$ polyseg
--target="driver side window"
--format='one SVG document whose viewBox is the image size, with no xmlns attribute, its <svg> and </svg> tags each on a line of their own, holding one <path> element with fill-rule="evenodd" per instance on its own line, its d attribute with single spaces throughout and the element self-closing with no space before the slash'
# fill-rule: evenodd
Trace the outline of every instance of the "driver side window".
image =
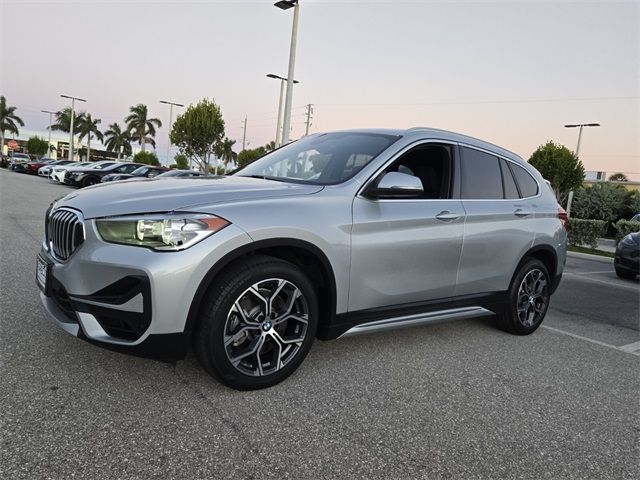
<svg viewBox="0 0 640 480">
<path fill-rule="evenodd" d="M 452 147 L 448 145 L 431 143 L 418 146 L 403 155 L 386 169 L 384 173 L 391 172 L 398 172 L 414 176 L 420 179 L 424 192 L 420 198 L 427 199 L 446 199 L 451 198 Z"/>
</svg>

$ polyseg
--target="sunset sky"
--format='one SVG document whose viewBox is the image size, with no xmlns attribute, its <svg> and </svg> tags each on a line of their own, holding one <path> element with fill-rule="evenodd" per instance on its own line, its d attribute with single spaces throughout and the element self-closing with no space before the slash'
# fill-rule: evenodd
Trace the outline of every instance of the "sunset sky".
<svg viewBox="0 0 640 480">
<path fill-rule="evenodd" d="M 429 126 L 456 131 L 488 140 L 528 158 L 536 147 L 550 139 L 575 149 L 578 131 L 562 128 L 565 123 L 600 122 L 602 126 L 584 131 L 580 157 L 588 170 L 621 171 L 640 180 L 639 133 L 639 2 L 540 1 L 474 2 L 301 0 L 296 77 L 301 82 L 294 91 L 293 139 L 304 133 L 304 104 L 314 103 L 313 132 L 347 128 Z M 161 158 L 165 152 L 169 109 L 158 100 L 165 99 L 188 104 L 208 96 L 221 105 L 228 136 L 242 142 L 241 120 L 248 115 L 247 137 L 251 148 L 274 139 L 279 83 L 264 76 L 272 72 L 286 77 L 293 11 L 278 10 L 270 0 L 236 1 L 56 1 L 0 0 L 0 90 L 31 130 L 45 129 L 49 118 L 39 110 L 58 110 L 68 105 L 60 93 L 84 97 L 89 101 L 81 106 L 102 120 L 103 130 L 111 122 L 121 122 L 131 104 L 146 103 L 152 114 L 166 123 L 156 137 Z"/>
</svg>

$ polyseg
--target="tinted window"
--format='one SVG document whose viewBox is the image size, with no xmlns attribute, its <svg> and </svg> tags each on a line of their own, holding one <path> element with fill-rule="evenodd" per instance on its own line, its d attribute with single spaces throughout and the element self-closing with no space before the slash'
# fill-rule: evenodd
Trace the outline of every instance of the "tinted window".
<svg viewBox="0 0 640 480">
<path fill-rule="evenodd" d="M 538 186 L 536 182 L 530 174 L 523 168 L 515 164 L 511 164 L 510 166 L 512 170 L 520 191 L 522 198 L 531 197 L 537 195 L 538 191 Z"/>
<path fill-rule="evenodd" d="M 463 199 L 503 199 L 503 191 L 501 173 L 498 158 L 492 155 L 469 148 L 461 147 L 462 155 L 461 161 L 462 163 L 461 195 Z"/>
<path fill-rule="evenodd" d="M 500 162 L 503 176 L 504 196 L 505 199 L 516 199 L 520 198 L 519 193 L 512 175 L 511 171 L 508 166 L 506 161 L 501 159 Z"/>
</svg>

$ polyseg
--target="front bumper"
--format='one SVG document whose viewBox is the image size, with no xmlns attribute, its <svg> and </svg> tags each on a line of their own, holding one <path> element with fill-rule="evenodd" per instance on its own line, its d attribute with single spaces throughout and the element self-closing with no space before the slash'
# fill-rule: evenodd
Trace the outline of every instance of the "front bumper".
<svg viewBox="0 0 640 480">
<path fill-rule="evenodd" d="M 210 268 L 223 256 L 250 241 L 250 237 L 237 227 L 231 225 L 190 248 L 179 252 L 158 252 L 145 248 L 105 243 L 98 235 L 93 221 L 85 221 L 85 240 L 66 262 L 56 261 L 44 244 L 40 255 L 49 265 L 46 293 L 40 293 L 41 301 L 50 318 L 67 333 L 111 349 L 147 356 L 171 358 L 183 358 L 189 343 L 190 332 L 186 330 L 186 321 L 196 291 Z"/>
<path fill-rule="evenodd" d="M 614 259 L 615 266 L 620 269 L 626 270 L 631 272 L 640 273 L 640 250 L 637 246 L 629 245 L 619 245 L 616 251 Z"/>
</svg>

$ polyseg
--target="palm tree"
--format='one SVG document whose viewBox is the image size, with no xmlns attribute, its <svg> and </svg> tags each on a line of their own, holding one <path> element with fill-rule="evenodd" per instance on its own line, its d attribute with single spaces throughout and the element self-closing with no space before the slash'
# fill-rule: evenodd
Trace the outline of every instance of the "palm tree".
<svg viewBox="0 0 640 480">
<path fill-rule="evenodd" d="M 131 114 L 124 119 L 127 124 L 127 129 L 133 139 L 140 143 L 142 152 L 145 152 L 145 144 L 148 143 L 155 148 L 155 142 L 154 138 L 156 133 L 156 128 L 160 128 L 162 124 L 160 120 L 156 118 L 148 118 L 148 109 L 146 105 L 142 104 L 138 104 L 138 105 L 130 107 Z"/>
<path fill-rule="evenodd" d="M 237 159 L 237 153 L 233 151 L 232 147 L 237 142 L 234 140 L 232 140 L 227 137 L 226 136 L 218 146 L 216 154 L 222 160 L 224 165 L 225 173 L 227 172 L 228 164 Z"/>
<path fill-rule="evenodd" d="M 7 106 L 5 97 L 0 95 L 0 154 L 2 154 L 4 145 L 4 132 L 7 131 L 16 135 L 19 133 L 17 124 L 24 127 L 24 123 L 15 113 L 16 107 L 12 106 Z"/>
<path fill-rule="evenodd" d="M 95 138 L 101 141 L 103 140 L 103 135 L 98 128 L 98 124 L 102 123 L 100 119 L 93 120 L 90 113 L 83 114 L 78 117 L 77 128 L 80 143 L 84 137 L 87 137 L 87 161 L 90 161 L 90 144 L 93 134 Z"/>
<path fill-rule="evenodd" d="M 132 151 L 131 140 L 131 136 L 127 130 L 122 131 L 120 127 L 117 123 L 109 124 L 108 130 L 104 132 L 105 139 L 105 144 L 107 151 L 114 151 L 118 152 L 118 159 L 119 161 L 123 152 L 127 156 L 131 155 Z"/>
<path fill-rule="evenodd" d="M 60 131 L 68 133 L 70 132 L 72 109 L 71 111 L 71 107 L 67 107 L 62 110 L 55 113 L 55 122 L 51 125 L 51 129 Z M 74 123 L 79 120 L 83 113 L 75 113 Z"/>
<path fill-rule="evenodd" d="M 614 181 L 627 182 L 628 180 L 627 176 L 623 173 L 615 173 L 611 175 L 610 174 L 609 181 Z"/>
</svg>

